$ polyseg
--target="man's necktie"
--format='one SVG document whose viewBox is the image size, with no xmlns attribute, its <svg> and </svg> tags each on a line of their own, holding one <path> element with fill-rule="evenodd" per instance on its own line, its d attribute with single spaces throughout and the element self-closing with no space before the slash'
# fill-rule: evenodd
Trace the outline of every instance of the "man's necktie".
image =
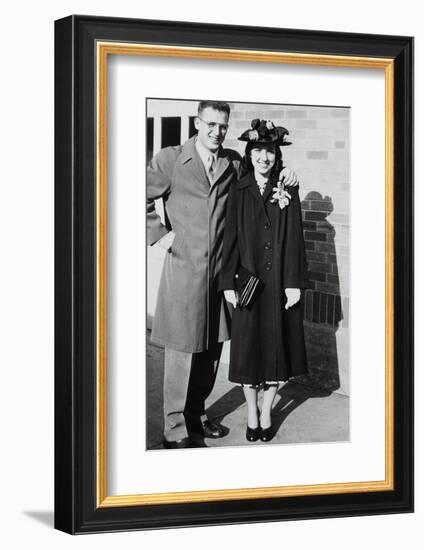
<svg viewBox="0 0 424 550">
<path fill-rule="evenodd" d="M 215 159 L 213 155 L 209 155 L 208 158 L 208 171 L 207 173 L 209 181 L 212 185 L 213 182 L 214 176 L 215 163 Z"/>
</svg>

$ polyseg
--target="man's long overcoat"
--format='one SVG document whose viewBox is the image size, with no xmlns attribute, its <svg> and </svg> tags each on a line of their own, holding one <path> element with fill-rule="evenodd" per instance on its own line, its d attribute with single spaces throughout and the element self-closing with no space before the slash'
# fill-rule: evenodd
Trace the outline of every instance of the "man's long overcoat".
<svg viewBox="0 0 424 550">
<path fill-rule="evenodd" d="M 277 203 L 271 202 L 275 182 L 269 181 L 262 197 L 252 172 L 231 187 L 228 202 L 220 289 L 235 289 L 235 278 L 241 266 L 260 279 L 262 286 L 250 306 L 241 309 L 237 307 L 233 314 L 229 377 L 231 381 L 246 384 L 279 381 L 305 373 L 307 369 L 302 315 L 300 303 L 285 311 L 284 289 L 289 288 L 304 288 L 307 283 L 307 275 L 300 204 L 297 188 L 289 188 L 291 199 L 288 206 L 281 210 Z"/>
<path fill-rule="evenodd" d="M 159 289 L 152 331 L 152 340 L 169 348 L 186 352 L 203 352 L 212 344 L 230 339 L 230 318 L 226 303 L 218 289 L 218 278 L 221 266 L 226 204 L 230 185 L 237 180 L 241 160 L 236 152 L 220 148 L 218 154 L 214 182 L 210 184 L 203 164 L 195 147 L 195 138 L 191 138 L 181 146 L 164 148 L 154 157 L 147 170 L 147 193 L 148 205 L 147 220 L 148 244 L 153 244 L 171 229 L 176 235 L 170 251 L 165 258 Z M 163 225 L 154 209 L 154 199 L 164 199 L 167 224 Z"/>
</svg>

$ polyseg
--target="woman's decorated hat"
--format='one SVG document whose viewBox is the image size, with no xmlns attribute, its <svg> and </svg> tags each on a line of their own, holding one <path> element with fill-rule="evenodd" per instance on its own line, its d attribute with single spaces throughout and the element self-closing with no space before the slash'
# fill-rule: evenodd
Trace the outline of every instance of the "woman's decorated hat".
<svg viewBox="0 0 424 550">
<path fill-rule="evenodd" d="M 242 133 L 238 140 L 247 142 L 251 144 L 267 144 L 274 143 L 279 146 L 287 146 L 292 144 L 286 140 L 286 136 L 289 135 L 289 131 L 285 128 L 281 126 L 275 126 L 272 121 L 266 120 L 254 119 L 251 123 L 251 129 L 248 129 Z"/>
</svg>

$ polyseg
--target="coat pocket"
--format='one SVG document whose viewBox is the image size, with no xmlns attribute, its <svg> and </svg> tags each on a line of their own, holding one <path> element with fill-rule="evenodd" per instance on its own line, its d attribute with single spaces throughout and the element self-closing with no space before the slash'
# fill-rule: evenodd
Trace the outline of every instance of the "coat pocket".
<svg viewBox="0 0 424 550">
<path fill-rule="evenodd" d="M 179 232 L 176 232 L 175 237 L 172 244 L 170 248 L 170 253 L 174 256 L 181 256 L 181 252 L 183 247 L 185 235 L 185 232 L 181 231 L 177 231 Z"/>
</svg>

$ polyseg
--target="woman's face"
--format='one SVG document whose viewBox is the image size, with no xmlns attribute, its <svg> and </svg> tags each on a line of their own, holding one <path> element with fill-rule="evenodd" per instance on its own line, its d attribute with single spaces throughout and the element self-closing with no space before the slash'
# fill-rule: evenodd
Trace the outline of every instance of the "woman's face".
<svg viewBox="0 0 424 550">
<path fill-rule="evenodd" d="M 269 145 L 259 145 L 253 148 L 250 153 L 251 159 L 252 164 L 255 171 L 263 176 L 268 176 L 276 161 L 275 145 L 271 144 Z"/>
</svg>

